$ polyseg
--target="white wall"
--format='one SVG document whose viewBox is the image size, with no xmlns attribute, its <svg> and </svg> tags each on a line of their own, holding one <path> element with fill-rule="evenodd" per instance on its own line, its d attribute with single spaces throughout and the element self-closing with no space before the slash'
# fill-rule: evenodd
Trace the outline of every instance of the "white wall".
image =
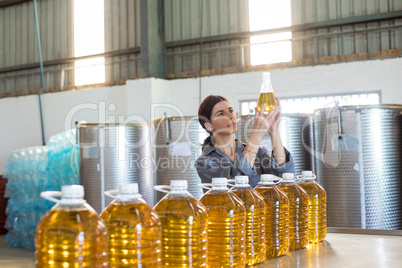
<svg viewBox="0 0 402 268">
<path fill-rule="evenodd" d="M 75 127 L 75 121 L 86 121 L 89 123 L 96 123 L 100 121 L 105 122 L 110 116 L 124 114 L 126 113 L 126 85 L 123 86 L 111 87 L 72 91 L 44 94 L 42 98 L 45 137 L 46 141 L 53 135 L 63 132 L 65 128 L 65 124 L 68 123 L 68 129 Z M 111 111 L 109 104 L 115 105 L 116 109 Z"/>
<path fill-rule="evenodd" d="M 35 96 L 26 96 L 10 98 L 4 98 L 0 99 L 0 174 L 2 174 L 9 154 L 13 151 L 20 148 L 42 145 L 42 140 L 38 96 L 34 95 Z"/>
<path fill-rule="evenodd" d="M 197 115 L 199 103 L 199 88 L 200 82 L 199 78 L 187 79 L 166 80 L 149 78 L 145 79 L 127 81 L 126 85 L 102 88 L 43 94 L 42 100 L 44 119 L 45 139 L 48 140 L 51 136 L 64 131 L 66 118 L 72 117 L 67 122 L 67 128 L 74 126 L 74 122 L 83 120 L 90 123 L 101 122 L 118 122 L 120 116 L 125 120 L 132 122 L 145 121 L 149 123 L 152 119 L 162 117 L 165 111 L 168 115 Z M 383 103 L 402 104 L 402 58 L 394 59 L 343 63 L 310 67 L 301 67 L 270 71 L 276 96 L 281 97 L 305 96 L 329 94 L 375 91 L 381 91 Z M 7 158 L 12 151 L 29 146 L 41 145 L 41 136 L 38 97 L 33 96 L 0 99 L 0 113 L 0 174 L 2 174 Z M 238 101 L 246 99 L 257 99 L 261 81 L 261 72 L 251 72 L 205 77 L 201 78 L 201 100 L 211 94 L 224 95 L 239 112 Z"/>
</svg>

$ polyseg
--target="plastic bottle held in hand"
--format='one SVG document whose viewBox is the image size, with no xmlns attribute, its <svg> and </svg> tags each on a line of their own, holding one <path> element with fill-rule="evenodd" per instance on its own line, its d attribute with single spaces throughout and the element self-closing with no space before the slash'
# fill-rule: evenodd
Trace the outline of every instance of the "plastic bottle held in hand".
<svg viewBox="0 0 402 268">
<path fill-rule="evenodd" d="M 36 267 L 50 268 L 71 267 L 108 267 L 107 247 L 108 237 L 106 225 L 99 215 L 88 205 L 84 199 L 84 188 L 80 185 L 70 185 L 68 186 L 62 186 L 61 192 L 56 192 L 50 191 L 41 193 L 41 197 L 57 203 L 42 219 L 39 223 L 37 227 L 35 240 L 36 244 Z M 61 196 L 61 200 L 54 198 L 56 196 Z"/>
<path fill-rule="evenodd" d="M 301 249 L 305 248 L 308 243 L 308 196 L 305 190 L 299 185 L 295 182 L 293 173 L 283 173 L 282 180 L 278 186 L 287 194 L 289 201 L 289 231 L 290 245 L 289 250 L 292 251 Z"/>
<path fill-rule="evenodd" d="M 271 82 L 270 73 L 265 71 L 262 75 L 262 81 L 261 88 L 257 105 L 257 110 L 260 111 L 264 104 L 266 102 L 266 106 L 263 112 L 268 112 L 272 110 L 276 107 L 276 103 L 274 91 Z"/>
<path fill-rule="evenodd" d="M 212 184 L 201 184 L 200 187 L 212 186 L 211 190 L 204 194 L 200 201 L 206 207 L 208 216 L 208 267 L 244 267 L 246 263 L 245 226 L 246 228 L 246 209 L 242 200 L 235 194 L 229 191 L 227 187 L 227 178 L 212 178 Z"/>
<path fill-rule="evenodd" d="M 324 240 L 326 236 L 327 232 L 326 211 L 326 202 L 327 198 L 326 193 L 323 187 L 315 181 L 316 177 L 311 171 L 302 171 L 301 176 L 298 176 L 299 181 L 299 185 L 307 192 L 308 196 L 309 203 L 308 220 L 308 224 L 309 243 L 318 243 Z"/>
<path fill-rule="evenodd" d="M 285 255 L 289 250 L 289 201 L 287 195 L 275 184 L 282 179 L 270 174 L 261 174 L 260 181 L 258 185 L 255 189 L 264 199 L 266 207 L 266 212 L 265 217 L 266 221 L 265 226 L 266 230 L 265 234 L 266 246 L 266 258 L 274 258 Z"/>
<path fill-rule="evenodd" d="M 262 196 L 253 189 L 249 184 L 249 180 L 248 176 L 235 176 L 235 186 L 230 191 L 236 194 L 244 203 L 246 210 L 246 264 L 250 266 L 260 263 L 266 259 L 265 254 L 266 253 L 265 246 L 265 204 Z"/>
<path fill-rule="evenodd" d="M 154 210 L 159 214 L 162 224 L 162 267 L 207 267 L 207 233 L 208 221 L 206 209 L 200 202 L 187 191 L 187 180 L 171 180 L 170 186 L 154 186 L 154 190 L 169 193 L 155 205 Z"/>
<path fill-rule="evenodd" d="M 137 183 L 120 184 L 119 190 L 105 191 L 105 195 L 115 199 L 102 213 L 101 216 L 107 225 L 109 237 L 108 256 L 110 267 L 148 267 L 152 268 L 161 267 L 161 223 L 158 215 L 152 208 L 148 206 L 139 193 Z"/>
</svg>

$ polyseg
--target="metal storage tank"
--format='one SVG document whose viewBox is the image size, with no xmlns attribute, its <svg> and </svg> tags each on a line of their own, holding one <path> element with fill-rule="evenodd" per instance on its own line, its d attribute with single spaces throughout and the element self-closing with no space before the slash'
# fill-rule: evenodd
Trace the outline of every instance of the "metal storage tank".
<svg viewBox="0 0 402 268">
<path fill-rule="evenodd" d="M 402 229 L 402 221 L 401 189 L 402 159 L 401 150 L 402 140 L 402 105 L 377 105 L 375 106 L 361 106 L 338 107 L 316 110 L 313 121 L 314 125 L 315 160 L 316 174 L 319 181 L 326 190 L 328 195 L 327 204 L 328 226 L 333 227 L 365 228 L 370 229 Z"/>
<path fill-rule="evenodd" d="M 208 136 L 207 132 L 200 125 L 197 117 L 165 117 L 154 120 L 155 155 L 157 168 L 156 171 L 156 185 L 170 185 L 170 181 L 174 179 L 188 180 L 188 188 L 190 193 L 197 198 L 200 198 L 203 190 L 196 185 L 202 182 L 194 166 L 196 159 L 201 155 L 202 151 L 201 145 Z M 157 192 L 157 201 L 159 201 L 165 194 Z"/>
<path fill-rule="evenodd" d="M 313 131 L 311 121 L 311 116 L 308 114 L 282 114 L 282 118 L 280 124 L 279 129 L 283 145 L 290 151 L 294 159 L 296 175 L 300 174 L 302 170 L 314 170 L 314 162 L 313 155 L 311 154 L 313 146 Z M 238 127 L 237 138 L 243 142 L 247 142 L 250 135 L 254 120 L 254 116 L 250 115 L 251 116 L 240 116 L 238 119 Z M 272 150 L 272 146 L 269 134 L 266 133 L 260 145 L 266 147 L 270 151 Z"/>
<path fill-rule="evenodd" d="M 105 191 L 117 189 L 121 183 L 137 182 L 139 186 L 139 192 L 148 204 L 154 206 L 154 194 L 153 155 L 151 147 L 151 130 L 149 125 L 139 124 L 127 124 L 123 125 L 115 124 L 81 124 L 77 127 L 78 131 L 80 147 L 80 184 L 84 186 L 85 192 L 85 198 L 92 207 L 99 213 L 113 200 L 102 193 Z"/>
</svg>

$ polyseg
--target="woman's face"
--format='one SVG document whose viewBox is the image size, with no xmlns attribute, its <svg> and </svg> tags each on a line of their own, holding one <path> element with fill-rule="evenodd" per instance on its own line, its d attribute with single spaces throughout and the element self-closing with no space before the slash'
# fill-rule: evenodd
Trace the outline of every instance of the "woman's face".
<svg viewBox="0 0 402 268">
<path fill-rule="evenodd" d="M 232 107 L 229 102 L 225 101 L 221 101 L 214 106 L 212 112 L 210 123 L 206 123 L 207 130 L 215 134 L 232 134 L 237 132 L 236 116 Z"/>
</svg>

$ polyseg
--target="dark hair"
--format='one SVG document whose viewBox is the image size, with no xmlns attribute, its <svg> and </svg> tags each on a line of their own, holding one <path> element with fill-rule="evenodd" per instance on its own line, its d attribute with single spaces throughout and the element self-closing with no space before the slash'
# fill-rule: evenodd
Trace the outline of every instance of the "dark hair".
<svg viewBox="0 0 402 268">
<path fill-rule="evenodd" d="M 208 131 L 205 127 L 205 123 L 209 123 L 211 118 L 213 107 L 218 103 L 222 101 L 228 101 L 223 97 L 219 95 L 209 95 L 204 99 L 200 105 L 198 112 L 198 116 L 199 122 L 204 129 L 209 133 L 209 137 L 207 137 L 202 145 L 202 148 L 205 148 L 206 145 L 209 145 L 214 146 L 213 136 L 211 132 Z"/>
</svg>

